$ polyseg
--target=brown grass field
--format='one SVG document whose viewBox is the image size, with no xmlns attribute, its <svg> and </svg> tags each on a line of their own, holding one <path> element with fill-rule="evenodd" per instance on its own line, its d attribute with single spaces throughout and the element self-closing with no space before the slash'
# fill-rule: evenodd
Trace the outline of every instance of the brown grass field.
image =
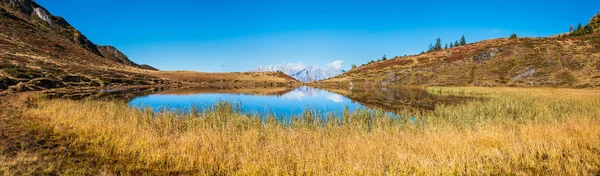
<svg viewBox="0 0 600 176">
<path fill-rule="evenodd" d="M 0 159 L 0 172 L 8 175 L 28 173 L 73 174 L 122 174 L 142 175 L 146 174 L 223 175 L 481 175 L 596 175 L 600 173 L 600 90 L 558 89 L 485 88 L 428 88 L 429 92 L 440 95 L 453 95 L 483 97 L 486 101 L 471 101 L 460 104 L 440 105 L 433 111 L 428 111 L 418 114 L 406 114 L 397 119 L 389 117 L 382 111 L 371 113 L 367 111 L 343 112 L 341 121 L 331 120 L 323 122 L 309 112 L 286 125 L 271 118 L 263 123 L 259 118 L 237 113 L 235 104 L 216 104 L 211 111 L 194 111 L 187 113 L 169 111 L 159 112 L 131 108 L 124 102 L 105 101 L 41 100 L 29 101 L 30 107 L 18 113 L 21 120 L 32 121 L 49 130 L 48 134 L 59 141 L 72 141 L 68 144 L 55 144 L 67 149 L 47 149 L 29 150 L 25 147 L 12 157 L 14 150 L 4 149 Z M 62 158 L 60 163 L 46 159 Z M 37 162 L 36 167 L 26 167 Z"/>
<path fill-rule="evenodd" d="M 289 87 L 248 87 L 244 86 L 236 87 L 228 85 L 223 87 L 194 87 L 177 89 L 173 89 L 156 92 L 156 94 L 180 95 L 188 95 L 209 93 L 214 94 L 214 93 L 223 94 L 240 94 L 263 95 L 282 95 L 289 92 L 293 90 L 298 87 L 293 86 Z"/>
<path fill-rule="evenodd" d="M 274 72 L 241 72 L 219 73 L 210 73 L 187 71 L 157 71 L 148 73 L 151 75 L 176 81 L 199 83 L 246 83 L 253 84 L 251 83 L 262 84 L 269 84 L 274 83 L 278 84 L 295 83 L 299 83 L 298 81 L 291 77 L 282 73 Z"/>
</svg>

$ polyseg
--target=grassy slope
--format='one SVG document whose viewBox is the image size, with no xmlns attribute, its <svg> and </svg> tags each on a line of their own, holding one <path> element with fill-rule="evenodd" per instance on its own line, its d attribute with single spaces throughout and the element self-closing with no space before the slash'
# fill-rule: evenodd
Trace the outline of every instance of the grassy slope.
<svg viewBox="0 0 600 176">
<path fill-rule="evenodd" d="M 94 44 L 60 17 L 51 16 L 56 21 L 51 25 L 37 17 L 34 13 L 25 13 L 9 4 L 0 3 L 0 91 L 8 89 L 12 91 L 21 91 L 50 89 L 64 87 L 97 87 L 143 85 L 152 85 L 169 84 L 174 82 L 205 83 L 217 82 L 222 83 L 238 83 L 281 84 L 290 82 L 295 83 L 300 83 L 293 78 L 277 73 L 238 73 L 216 74 L 188 72 L 158 72 L 141 68 L 152 68 L 145 66 L 141 66 L 132 62 L 123 54 L 114 47 L 100 47 Z M 87 41 L 82 44 L 78 41 Z"/>
<path fill-rule="evenodd" d="M 287 93 L 295 89 L 295 86 L 287 87 L 251 87 L 247 86 L 233 87 L 228 86 L 226 87 L 196 87 L 177 89 L 167 90 L 156 92 L 156 94 L 171 95 L 183 95 L 206 94 L 211 94 L 215 93 L 224 94 L 239 94 L 262 95 L 282 95 Z"/>
<path fill-rule="evenodd" d="M 403 57 L 373 63 L 352 70 L 340 76 L 319 82 L 319 84 L 346 85 L 352 82 L 356 85 L 376 85 L 387 86 L 410 85 L 462 85 L 485 86 L 535 86 L 570 87 L 600 87 L 600 34 L 596 34 L 578 37 L 544 38 L 493 39 L 453 48 L 419 55 Z"/>
<path fill-rule="evenodd" d="M 210 73 L 187 71 L 149 71 L 148 74 L 176 81 L 192 83 L 212 83 L 217 84 L 221 83 L 232 84 L 261 84 L 265 85 L 270 84 L 284 85 L 291 84 L 300 84 L 300 82 L 294 78 L 279 72 L 241 72 L 219 73 Z"/>
<path fill-rule="evenodd" d="M 319 121 L 320 117 L 313 117 L 308 113 L 288 127 L 273 120 L 263 123 L 258 117 L 250 118 L 232 111 L 232 107 L 226 104 L 216 105 L 212 111 L 193 112 L 183 115 L 169 112 L 155 113 L 133 109 L 124 102 L 53 100 L 40 100 L 35 107 L 23 111 L 23 118 L 43 122 L 60 135 L 73 135 L 75 140 L 87 142 L 85 153 L 119 160 L 119 164 L 88 168 L 87 173 L 98 172 L 136 174 L 147 172 L 225 174 L 299 174 L 334 175 L 386 174 L 475 175 L 496 174 L 537 175 L 558 175 L 597 174 L 600 170 L 600 108 L 600 92 L 589 90 L 557 89 L 475 88 L 429 88 L 430 92 L 441 95 L 484 96 L 488 101 L 440 106 L 434 111 L 419 115 L 414 122 L 407 118 L 393 119 L 380 112 L 375 113 L 372 119 L 370 112 L 344 113 L 342 122 L 332 121 L 323 126 Z M 17 163 L 12 171 L 27 170 Z M 57 169 L 54 173 L 63 173 Z"/>
<path fill-rule="evenodd" d="M 0 80 L 6 80 L 4 85 L 0 85 L 0 90 L 7 89 L 10 85 L 15 91 L 44 89 L 69 86 L 79 87 L 84 86 L 136 85 L 147 85 L 169 83 L 160 78 L 144 74 L 142 69 L 136 68 L 129 63 L 121 63 L 108 56 L 101 55 L 97 50 L 85 48 L 82 44 L 78 43 L 79 39 L 92 44 L 85 36 L 65 22 L 61 25 L 57 22 L 51 25 L 42 20 L 33 14 L 25 13 L 7 4 L 0 4 Z M 43 84 L 37 84 L 34 80 L 42 79 L 56 86 L 50 86 Z M 58 16 L 53 19 L 63 19 Z M 17 86 L 18 82 L 24 84 Z"/>
</svg>

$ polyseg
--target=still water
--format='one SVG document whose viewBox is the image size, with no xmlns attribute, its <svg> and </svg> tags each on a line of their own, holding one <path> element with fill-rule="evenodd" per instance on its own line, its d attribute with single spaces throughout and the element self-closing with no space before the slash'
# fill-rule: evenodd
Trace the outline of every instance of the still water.
<svg viewBox="0 0 600 176">
<path fill-rule="evenodd" d="M 280 116 L 300 115 L 307 109 L 322 112 L 337 113 L 341 113 L 346 106 L 351 112 L 357 109 L 366 107 L 342 95 L 330 92 L 324 90 L 307 87 L 301 87 L 296 89 L 286 90 L 283 88 L 271 90 L 218 89 L 209 89 L 201 88 L 174 90 L 159 92 L 155 94 L 137 97 L 130 101 L 130 106 L 139 107 L 150 107 L 157 110 L 163 108 L 178 108 L 201 107 L 211 106 L 220 102 L 227 102 L 241 105 L 241 109 L 243 113 L 273 114 Z"/>
<path fill-rule="evenodd" d="M 324 113 L 341 114 L 346 106 L 350 112 L 360 109 L 380 109 L 388 112 L 427 111 L 434 110 L 437 104 L 446 104 L 455 102 L 461 98 L 455 97 L 433 95 L 422 89 L 388 89 L 384 88 L 374 89 L 334 89 L 330 91 L 310 87 L 288 88 L 285 87 L 281 88 L 192 88 L 169 90 L 159 92 L 148 95 L 139 96 L 134 98 L 129 102 L 130 106 L 137 107 L 149 107 L 157 110 L 165 108 L 174 108 L 209 107 L 215 104 L 223 101 L 240 105 L 242 113 L 259 114 L 270 114 L 279 117 L 285 116 L 300 115 L 307 110 Z"/>
</svg>

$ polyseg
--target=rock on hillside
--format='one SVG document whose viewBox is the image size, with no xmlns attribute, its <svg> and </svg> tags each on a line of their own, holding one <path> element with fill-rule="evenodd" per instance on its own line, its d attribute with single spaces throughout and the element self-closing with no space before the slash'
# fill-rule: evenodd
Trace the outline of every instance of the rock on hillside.
<svg viewBox="0 0 600 176">
<path fill-rule="evenodd" d="M 124 54 L 113 46 L 97 46 L 97 47 L 102 55 L 103 56 L 108 59 L 110 59 L 124 64 L 133 66 L 138 67 L 139 65 L 133 62 Z"/>
<path fill-rule="evenodd" d="M 159 71 L 160 70 L 156 68 L 149 65 L 143 64 L 141 64 L 140 66 L 139 64 L 139 68 L 147 70 Z"/>
</svg>

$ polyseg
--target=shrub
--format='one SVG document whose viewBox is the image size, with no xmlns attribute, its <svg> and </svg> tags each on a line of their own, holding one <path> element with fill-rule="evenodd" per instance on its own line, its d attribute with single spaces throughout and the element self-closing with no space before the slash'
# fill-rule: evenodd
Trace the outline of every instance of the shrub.
<svg viewBox="0 0 600 176">
<path fill-rule="evenodd" d="M 511 34 L 509 38 L 510 39 L 516 39 L 517 38 L 517 34 Z"/>
</svg>

